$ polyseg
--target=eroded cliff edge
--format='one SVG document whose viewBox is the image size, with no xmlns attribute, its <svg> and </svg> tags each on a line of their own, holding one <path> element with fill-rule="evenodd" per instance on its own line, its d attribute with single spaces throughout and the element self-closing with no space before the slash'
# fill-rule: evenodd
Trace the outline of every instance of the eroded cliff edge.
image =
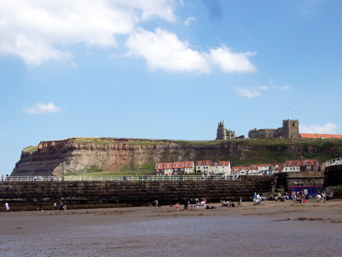
<svg viewBox="0 0 342 257">
<path fill-rule="evenodd" d="M 98 138 L 71 138 L 66 140 L 43 141 L 36 147 L 29 147 L 23 150 L 19 161 L 16 165 L 11 175 L 13 176 L 48 175 L 52 173 L 59 175 L 85 171 L 92 165 L 96 165 L 105 171 L 118 171 L 124 167 L 128 167 L 132 170 L 147 164 L 153 165 L 157 162 L 192 161 L 207 159 L 218 160 L 229 160 L 235 165 L 247 165 L 260 162 L 264 163 L 283 162 L 287 159 L 294 159 L 302 157 L 307 158 L 318 159 L 321 161 L 337 157 L 342 155 L 342 140 L 299 140 L 293 141 L 284 139 L 270 140 L 243 140 L 221 141 L 184 141 L 162 140 L 138 139 Z"/>
</svg>

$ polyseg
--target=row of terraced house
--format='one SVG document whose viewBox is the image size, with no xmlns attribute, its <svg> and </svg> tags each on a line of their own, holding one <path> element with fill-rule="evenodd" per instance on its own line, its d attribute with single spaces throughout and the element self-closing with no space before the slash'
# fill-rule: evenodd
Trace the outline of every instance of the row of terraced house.
<svg viewBox="0 0 342 257">
<path fill-rule="evenodd" d="M 193 161 L 181 162 L 157 163 L 155 167 L 155 171 L 157 176 L 169 175 L 178 175 L 195 173 L 216 174 L 229 175 L 227 176 L 238 175 L 272 175 L 276 173 L 285 172 L 319 171 L 321 170 L 321 165 L 318 160 L 314 159 L 305 159 L 301 158 L 301 160 L 288 160 L 284 163 L 264 164 L 260 163 L 256 165 L 254 164 L 247 166 L 237 166 L 231 167 L 230 161 L 220 161 L 204 160 L 196 161 L 196 166 Z"/>
</svg>

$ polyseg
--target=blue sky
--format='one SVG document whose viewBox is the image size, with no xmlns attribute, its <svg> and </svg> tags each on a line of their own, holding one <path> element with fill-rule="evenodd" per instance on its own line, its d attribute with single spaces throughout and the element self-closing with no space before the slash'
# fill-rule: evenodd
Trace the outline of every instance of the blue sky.
<svg viewBox="0 0 342 257">
<path fill-rule="evenodd" d="M 342 1 L 336 0 L 244 0 L 240 1 L 226 0 L 131 0 L 71 0 L 30 1 L 12 0 L 0 2 L 0 144 L 0 174 L 11 173 L 21 154 L 22 149 L 30 145 L 38 145 L 40 141 L 76 137 L 102 137 L 201 140 L 215 140 L 218 121 L 224 120 L 227 128 L 235 130 L 238 135 L 246 135 L 251 128 L 279 128 L 283 119 L 293 118 L 299 120 L 301 132 L 341 134 L 342 54 Z"/>
</svg>

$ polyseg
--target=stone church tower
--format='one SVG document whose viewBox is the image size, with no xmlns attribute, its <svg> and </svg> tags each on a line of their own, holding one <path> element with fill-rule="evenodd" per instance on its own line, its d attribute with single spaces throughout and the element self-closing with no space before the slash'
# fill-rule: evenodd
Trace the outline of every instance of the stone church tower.
<svg viewBox="0 0 342 257">
<path fill-rule="evenodd" d="M 283 129 L 282 127 L 283 136 L 284 138 L 293 139 L 299 138 L 299 124 L 298 120 L 283 120 Z"/>
<path fill-rule="evenodd" d="M 217 136 L 216 140 L 229 140 L 234 139 L 236 138 L 236 134 L 235 131 L 231 131 L 230 129 L 225 129 L 225 126 L 224 121 L 218 123 Z"/>
</svg>

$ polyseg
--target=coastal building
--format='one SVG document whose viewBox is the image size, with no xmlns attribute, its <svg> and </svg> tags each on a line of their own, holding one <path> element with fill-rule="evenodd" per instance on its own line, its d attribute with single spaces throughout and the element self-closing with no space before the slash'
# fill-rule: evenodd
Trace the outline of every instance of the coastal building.
<svg viewBox="0 0 342 257">
<path fill-rule="evenodd" d="M 285 164 L 286 163 L 278 163 L 276 164 L 275 173 L 278 173 L 283 172 L 283 171 Z"/>
<path fill-rule="evenodd" d="M 199 160 L 201 161 L 196 161 L 196 172 L 211 173 L 211 171 L 212 161 L 210 160 Z"/>
<path fill-rule="evenodd" d="M 231 175 L 231 165 L 229 161 L 220 161 L 219 164 L 219 173 L 224 174 Z"/>
<path fill-rule="evenodd" d="M 300 163 L 300 171 L 318 171 L 319 169 L 319 164 L 318 160 L 313 159 L 309 159 L 307 160 L 302 160 Z"/>
<path fill-rule="evenodd" d="M 195 173 L 194 162 L 190 161 L 185 161 L 187 162 L 183 162 L 163 163 L 157 163 L 155 167 L 155 173 L 157 176 L 168 175 L 177 175 Z"/>
<path fill-rule="evenodd" d="M 269 175 L 269 172 L 270 164 L 259 164 L 258 167 L 258 171 L 263 174 L 268 175 Z"/>
<path fill-rule="evenodd" d="M 164 166 L 164 175 L 172 175 L 173 173 L 173 163 L 165 163 Z"/>
<path fill-rule="evenodd" d="M 249 168 L 248 175 L 262 175 L 264 174 L 259 171 L 259 166 L 257 165 L 250 165 Z"/>
<path fill-rule="evenodd" d="M 248 136 L 250 139 L 267 138 L 281 138 L 294 139 L 299 138 L 299 121 L 297 120 L 292 120 L 288 119 L 290 120 L 283 120 L 283 126 L 279 128 L 275 129 L 261 129 L 257 130 L 256 128 L 253 129 L 248 132 Z"/>
<path fill-rule="evenodd" d="M 342 139 L 342 135 L 330 134 L 326 134 L 310 133 L 300 133 L 300 138 L 315 139 Z"/>
<path fill-rule="evenodd" d="M 231 170 L 231 175 L 247 175 L 248 170 L 248 166 L 235 166 L 237 167 L 232 167 Z"/>
<path fill-rule="evenodd" d="M 184 173 L 185 166 L 184 162 L 174 162 L 173 165 L 173 173 L 171 174 L 175 175 L 179 175 Z"/>
<path fill-rule="evenodd" d="M 190 161 L 186 161 L 185 164 L 185 168 L 184 173 L 186 174 L 190 174 L 195 172 L 194 163 L 195 162 Z"/>
<path fill-rule="evenodd" d="M 155 170 L 155 174 L 158 176 L 163 176 L 164 174 L 164 163 L 156 163 Z"/>
<path fill-rule="evenodd" d="M 299 172 L 300 170 L 300 161 L 298 160 L 288 160 L 290 161 L 286 161 L 283 169 L 283 172 Z"/>
</svg>

